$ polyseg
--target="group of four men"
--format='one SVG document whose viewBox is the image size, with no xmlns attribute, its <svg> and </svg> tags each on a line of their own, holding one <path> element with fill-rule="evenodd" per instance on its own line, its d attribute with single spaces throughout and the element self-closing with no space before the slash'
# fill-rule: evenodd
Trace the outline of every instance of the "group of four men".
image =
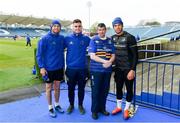
<svg viewBox="0 0 180 123">
<path fill-rule="evenodd" d="M 37 56 L 36 54 L 38 64 L 40 68 L 40 73 L 44 76 L 48 76 L 49 79 L 46 82 L 46 95 L 48 102 L 49 108 L 49 112 L 50 116 L 55 117 L 56 115 L 54 109 L 58 112 L 62 113 L 64 112 L 59 103 L 60 87 L 60 83 L 64 77 L 64 49 L 67 49 L 66 56 L 66 65 L 67 65 L 65 73 L 67 78 L 69 103 L 70 104 L 67 110 L 68 115 L 74 111 L 75 86 L 78 85 L 78 107 L 81 114 L 85 114 L 85 110 L 83 106 L 84 95 L 84 91 L 87 79 L 88 73 L 88 69 L 86 52 L 87 48 L 90 56 L 90 71 L 91 79 L 92 97 L 92 101 L 91 110 L 93 119 L 98 119 L 98 113 L 108 116 L 110 113 L 106 109 L 106 99 L 109 91 L 111 74 L 112 72 L 112 64 L 115 63 L 115 76 L 117 100 L 117 104 L 116 108 L 112 112 L 112 114 L 116 114 L 122 111 L 122 103 L 123 91 L 122 93 L 123 84 L 125 83 L 127 91 L 126 102 L 123 115 L 125 119 L 129 118 L 128 110 L 132 100 L 133 96 L 133 81 L 135 77 L 135 70 L 137 62 L 137 49 L 135 37 L 123 30 L 123 23 L 121 18 L 117 17 L 113 20 L 112 24 L 116 34 L 110 38 L 106 37 L 106 27 L 104 23 L 99 23 L 97 27 L 97 34 L 91 40 L 89 37 L 82 34 L 82 24 L 81 20 L 77 19 L 73 20 L 73 33 L 65 37 L 59 34 L 61 30 L 61 26 L 60 22 L 56 20 L 52 21 L 51 28 L 47 35 L 41 38 L 39 42 L 38 41 Z M 53 86 L 54 90 L 55 102 L 53 109 L 52 100 L 51 92 Z"/>
</svg>

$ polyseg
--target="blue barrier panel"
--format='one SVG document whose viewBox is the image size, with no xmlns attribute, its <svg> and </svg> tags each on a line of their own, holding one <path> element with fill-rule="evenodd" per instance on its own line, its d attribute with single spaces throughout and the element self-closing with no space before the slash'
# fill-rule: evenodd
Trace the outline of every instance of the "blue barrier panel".
<svg viewBox="0 0 180 123">
<path fill-rule="evenodd" d="M 136 80 L 137 82 L 137 78 L 141 76 L 141 78 L 139 80 L 141 85 L 139 85 L 140 89 L 140 95 L 136 95 L 136 102 L 138 102 L 138 104 L 141 104 L 153 107 L 155 107 L 160 110 L 163 110 L 175 114 L 180 115 L 180 78 L 176 76 L 176 80 L 175 77 L 175 67 L 177 72 L 178 69 L 179 71 L 180 63 L 178 62 L 167 62 L 155 60 L 151 60 L 143 59 L 144 60 L 139 60 L 139 63 L 141 63 L 140 73 L 138 77 L 136 73 Z M 169 53 L 180 54 L 180 52 L 178 51 L 154 51 L 154 52 Z M 175 87 L 179 89 L 175 93 L 174 89 Z M 153 52 L 152 50 L 147 50 L 144 52 Z M 168 70 L 167 68 L 168 65 Z M 179 87 L 176 86 L 178 86 L 179 84 Z M 147 63 L 147 67 L 146 65 Z M 168 81 L 167 79 L 168 77 Z M 159 87 L 160 85 L 160 89 Z"/>
</svg>

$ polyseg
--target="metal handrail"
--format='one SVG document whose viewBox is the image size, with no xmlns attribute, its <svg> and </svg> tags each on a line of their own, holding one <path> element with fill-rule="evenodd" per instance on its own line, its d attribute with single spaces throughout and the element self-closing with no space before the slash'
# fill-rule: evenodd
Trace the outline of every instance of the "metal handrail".
<svg viewBox="0 0 180 123">
<path fill-rule="evenodd" d="M 176 51 L 162 50 L 138 50 L 138 52 L 147 52 L 160 53 L 169 53 L 180 54 L 180 51 Z"/>
<path fill-rule="evenodd" d="M 177 30 L 165 33 L 158 35 L 154 36 L 144 39 L 138 41 L 137 43 L 145 42 L 146 41 L 160 37 L 174 33 L 179 32 L 180 32 L 180 29 Z"/>
</svg>

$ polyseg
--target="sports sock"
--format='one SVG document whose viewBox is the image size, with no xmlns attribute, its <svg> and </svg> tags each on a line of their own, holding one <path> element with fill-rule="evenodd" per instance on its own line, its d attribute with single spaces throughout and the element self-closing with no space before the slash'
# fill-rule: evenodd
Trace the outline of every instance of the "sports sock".
<svg viewBox="0 0 180 123">
<path fill-rule="evenodd" d="M 54 106 L 50 105 L 48 106 L 49 110 L 53 109 L 53 107 Z"/>
<path fill-rule="evenodd" d="M 131 104 L 131 102 L 127 102 L 126 100 L 126 104 L 124 110 L 130 109 L 129 108 Z"/>
<path fill-rule="evenodd" d="M 59 103 L 55 102 L 55 107 L 60 105 L 59 104 Z"/>
<path fill-rule="evenodd" d="M 117 99 L 117 107 L 120 108 L 121 108 L 122 104 L 122 100 Z"/>
</svg>

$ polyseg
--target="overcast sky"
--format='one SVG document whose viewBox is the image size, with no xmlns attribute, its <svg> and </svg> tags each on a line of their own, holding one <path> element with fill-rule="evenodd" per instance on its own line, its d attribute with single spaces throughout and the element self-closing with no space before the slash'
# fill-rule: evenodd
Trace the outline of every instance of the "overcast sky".
<svg viewBox="0 0 180 123">
<path fill-rule="evenodd" d="M 84 27 L 88 27 L 89 21 L 87 2 L 91 1 L 92 5 L 90 9 L 90 21 L 92 25 L 95 21 L 99 22 L 104 22 L 107 26 L 111 26 L 111 22 L 113 18 L 117 16 L 121 17 L 124 22 L 125 25 L 137 25 L 140 20 L 149 19 L 154 19 L 162 23 L 163 23 L 167 21 L 180 21 L 180 0 L 0 0 L 0 13 L 7 13 L 11 14 L 11 13 L 28 16 L 31 15 L 38 17 L 45 17 L 53 19 L 54 18 L 65 19 L 72 20 L 78 18 L 82 20 L 83 22 Z"/>
</svg>

